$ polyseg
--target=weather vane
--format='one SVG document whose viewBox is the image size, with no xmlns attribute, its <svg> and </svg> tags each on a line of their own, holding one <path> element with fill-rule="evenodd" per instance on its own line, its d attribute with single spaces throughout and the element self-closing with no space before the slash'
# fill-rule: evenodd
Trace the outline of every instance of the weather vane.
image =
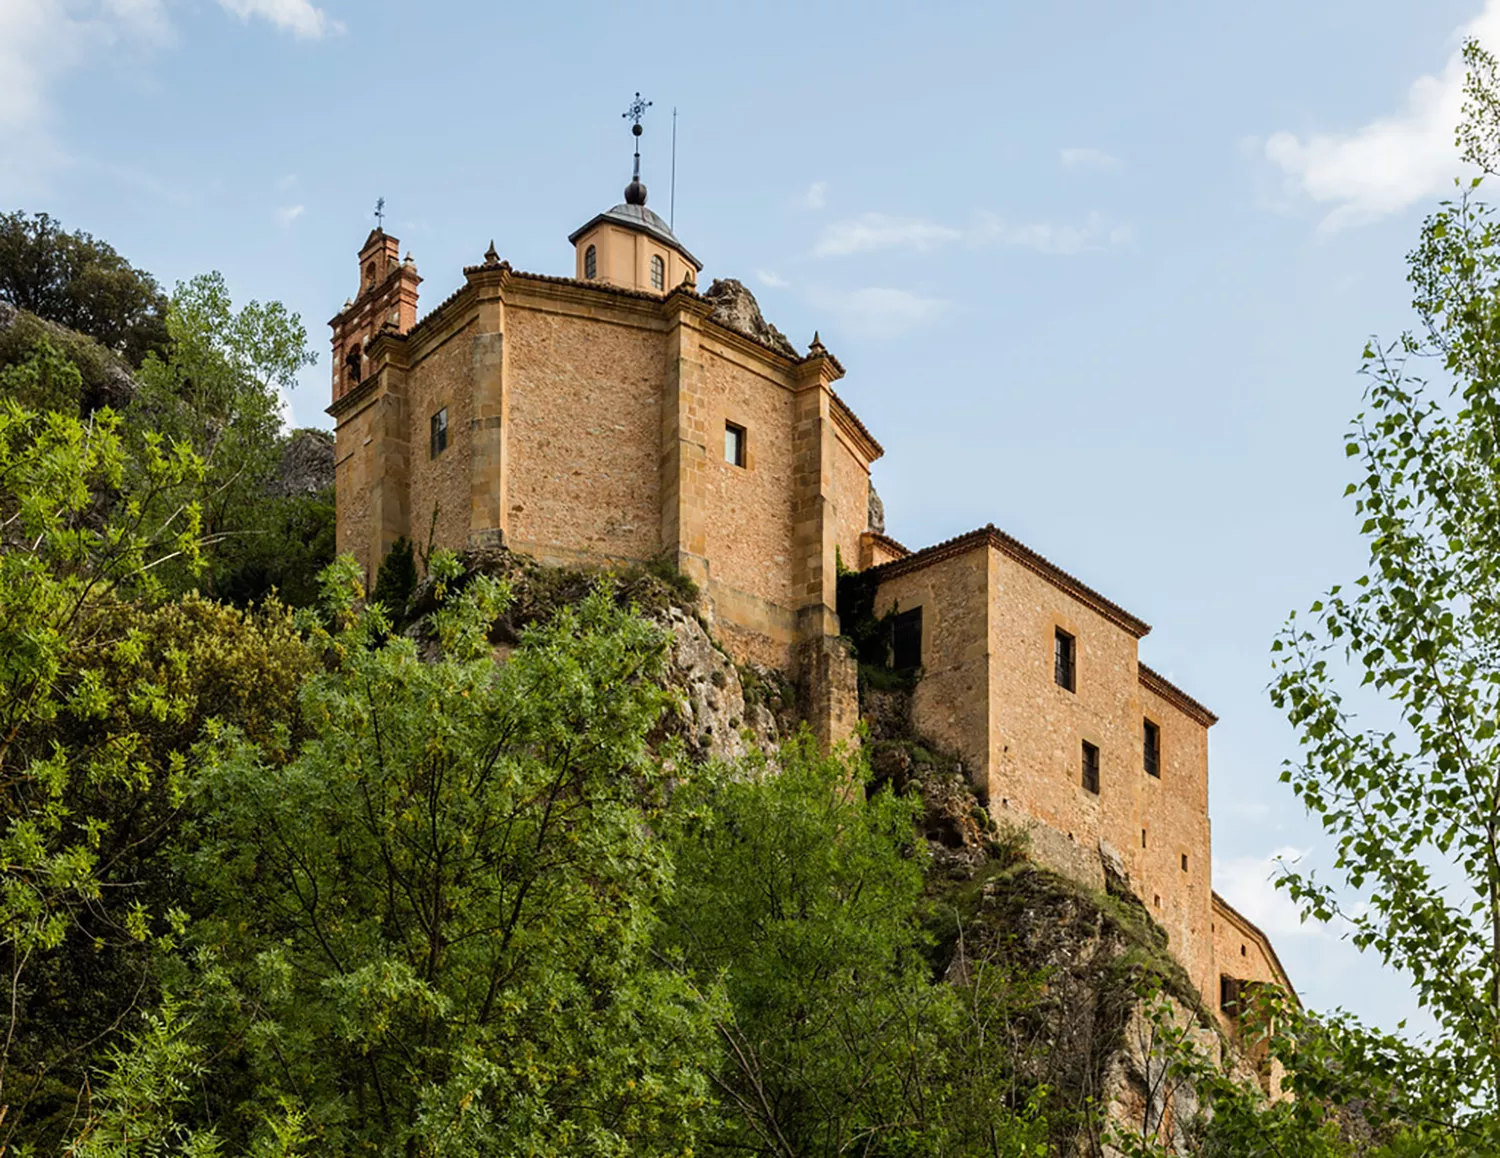
<svg viewBox="0 0 1500 1158">
<path fill-rule="evenodd" d="M 383 224 L 385 200 L 383 196 L 377 199 L 375 210 L 375 215 L 378 223 L 377 227 L 383 229 Z"/>
<path fill-rule="evenodd" d="M 632 122 L 632 132 L 636 139 L 634 157 L 633 184 L 639 184 L 640 165 L 639 140 L 643 131 L 641 122 L 646 112 L 652 105 L 651 101 L 643 100 L 640 93 L 636 92 L 634 99 L 622 117 Z"/>
</svg>

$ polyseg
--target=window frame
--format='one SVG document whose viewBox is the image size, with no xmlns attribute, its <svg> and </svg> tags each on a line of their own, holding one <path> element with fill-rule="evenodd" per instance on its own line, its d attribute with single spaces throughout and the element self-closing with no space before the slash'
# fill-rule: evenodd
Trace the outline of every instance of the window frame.
<svg viewBox="0 0 1500 1158">
<path fill-rule="evenodd" d="M 448 408 L 444 406 L 433 413 L 430 418 L 430 458 L 435 459 L 445 452 L 448 446 Z"/>
<path fill-rule="evenodd" d="M 650 282 L 653 288 L 659 291 L 664 291 L 665 287 L 666 265 L 665 260 L 658 254 L 653 254 L 650 259 L 649 270 Z"/>
<path fill-rule="evenodd" d="M 1058 686 L 1071 693 L 1076 694 L 1077 686 L 1077 637 L 1056 625 L 1054 636 L 1054 681 Z"/>
<path fill-rule="evenodd" d="M 1143 717 L 1143 768 L 1146 773 L 1154 778 L 1161 779 L 1161 727 L 1148 717 Z"/>
<path fill-rule="evenodd" d="M 584 255 L 584 280 L 595 280 L 597 276 L 597 248 L 593 243 L 586 247 Z"/>
<path fill-rule="evenodd" d="M 729 465 L 742 469 L 746 469 L 747 459 L 747 432 L 745 427 L 726 420 L 725 427 L 725 462 Z M 735 453 L 731 457 L 730 450 L 730 439 L 733 435 Z"/>
<path fill-rule="evenodd" d="M 1101 756 L 1099 747 L 1085 739 L 1081 741 L 1081 772 L 1080 779 L 1083 789 L 1096 796 L 1101 795 Z"/>
</svg>

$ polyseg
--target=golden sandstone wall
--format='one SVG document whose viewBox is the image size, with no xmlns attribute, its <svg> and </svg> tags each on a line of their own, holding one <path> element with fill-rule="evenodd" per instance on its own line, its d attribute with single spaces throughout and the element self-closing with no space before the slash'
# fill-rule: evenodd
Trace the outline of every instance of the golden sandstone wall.
<svg viewBox="0 0 1500 1158">
<path fill-rule="evenodd" d="M 415 326 L 415 266 L 394 264 L 395 240 L 374 233 L 361 256 L 377 260 L 377 279 L 335 321 L 335 351 L 363 350 L 362 378 L 335 367 L 338 550 L 353 552 L 372 574 L 396 536 L 453 547 L 501 535 L 512 548 L 555 563 L 645 562 L 662 554 L 702 584 L 717 633 L 734 655 L 801 675 L 806 714 L 829 740 L 849 734 L 859 714 L 852 659 L 836 636 L 834 567 L 872 567 L 878 578 L 876 614 L 922 608 L 922 675 L 912 695 L 917 729 L 961 754 L 996 821 L 1028 825 L 1038 856 L 1066 872 L 1102 880 L 1102 857 L 1118 862 L 1210 1004 L 1218 1005 L 1219 975 L 1287 984 L 1269 941 L 1211 892 L 1206 735 L 1213 714 L 1138 661 L 1138 641 L 1150 627 L 992 526 L 915 554 L 868 528 L 869 464 L 882 450 L 829 386 L 843 371 L 820 345 L 798 359 L 712 320 L 710 302 L 685 287 L 664 295 L 513 272 L 493 254 L 465 271 L 467 284 Z M 1054 639 L 1059 628 L 1076 640 L 1076 679 L 1071 692 L 1054 679 Z M 1144 768 L 1143 722 L 1160 727 L 1160 777 Z M 731 422 L 747 433 L 743 465 L 726 461 L 723 433 Z M 1099 793 L 1082 785 L 1083 742 L 1100 750 Z M 431 454 L 431 418 L 446 408 L 449 445 Z"/>
<path fill-rule="evenodd" d="M 1135 889 L 1168 933 L 1172 947 L 1204 994 L 1217 993 L 1209 928 L 1210 903 L 1206 728 L 1158 692 L 1143 686 L 1136 642 L 1149 628 L 999 532 L 988 529 L 881 566 L 876 613 L 923 608 L 923 673 L 914 693 L 913 714 L 918 729 L 962 753 L 996 821 L 1032 827 L 1036 852 L 1067 873 L 1097 875 L 1101 848 L 1120 859 Z M 1054 672 L 1054 640 L 1059 627 L 1075 639 L 1075 690 L 1059 687 Z M 1144 769 L 1143 722 L 1148 717 L 1161 727 L 1161 778 L 1150 776 Z M 1099 793 L 1083 787 L 1083 742 L 1099 748 Z M 1153 675 L 1154 687 L 1170 687 Z"/>
</svg>

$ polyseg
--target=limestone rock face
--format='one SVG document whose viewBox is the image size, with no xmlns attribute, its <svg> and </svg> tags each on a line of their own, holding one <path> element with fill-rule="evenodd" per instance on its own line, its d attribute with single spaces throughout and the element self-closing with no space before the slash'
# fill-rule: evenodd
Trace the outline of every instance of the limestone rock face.
<svg viewBox="0 0 1500 1158">
<path fill-rule="evenodd" d="M 786 337 L 775 327 L 765 320 L 752 292 L 737 279 L 715 279 L 704 296 L 713 304 L 712 320 L 764 343 L 793 359 L 800 355 Z"/>
<path fill-rule="evenodd" d="M 869 489 L 867 524 L 867 530 L 879 534 L 885 534 L 885 514 L 883 502 L 872 483 Z"/>
<path fill-rule="evenodd" d="M 765 703 L 748 703 L 737 666 L 716 647 L 698 618 L 677 607 L 669 607 L 656 618 L 671 635 L 671 685 L 683 692 L 678 708 L 677 728 L 699 759 L 732 760 L 746 755 L 754 750 L 771 751 L 779 741 L 779 730 L 773 714 Z"/>
<path fill-rule="evenodd" d="M 331 432 L 315 429 L 300 429 L 293 432 L 285 442 L 277 469 L 277 474 L 270 487 L 274 494 L 281 496 L 315 494 L 333 486 L 335 473 L 334 440 Z"/>
</svg>

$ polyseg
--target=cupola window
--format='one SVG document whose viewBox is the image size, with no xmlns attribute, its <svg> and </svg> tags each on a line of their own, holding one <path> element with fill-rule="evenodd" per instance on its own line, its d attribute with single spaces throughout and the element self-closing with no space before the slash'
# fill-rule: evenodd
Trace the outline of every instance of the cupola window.
<svg viewBox="0 0 1500 1158">
<path fill-rule="evenodd" d="M 661 256 L 653 254 L 650 264 L 650 277 L 652 287 L 657 290 L 663 290 L 665 281 L 665 264 Z"/>
<path fill-rule="evenodd" d="M 597 274 L 597 254 L 596 247 L 592 244 L 587 247 L 584 257 L 584 274 L 586 279 L 592 280 L 596 278 Z"/>
</svg>

